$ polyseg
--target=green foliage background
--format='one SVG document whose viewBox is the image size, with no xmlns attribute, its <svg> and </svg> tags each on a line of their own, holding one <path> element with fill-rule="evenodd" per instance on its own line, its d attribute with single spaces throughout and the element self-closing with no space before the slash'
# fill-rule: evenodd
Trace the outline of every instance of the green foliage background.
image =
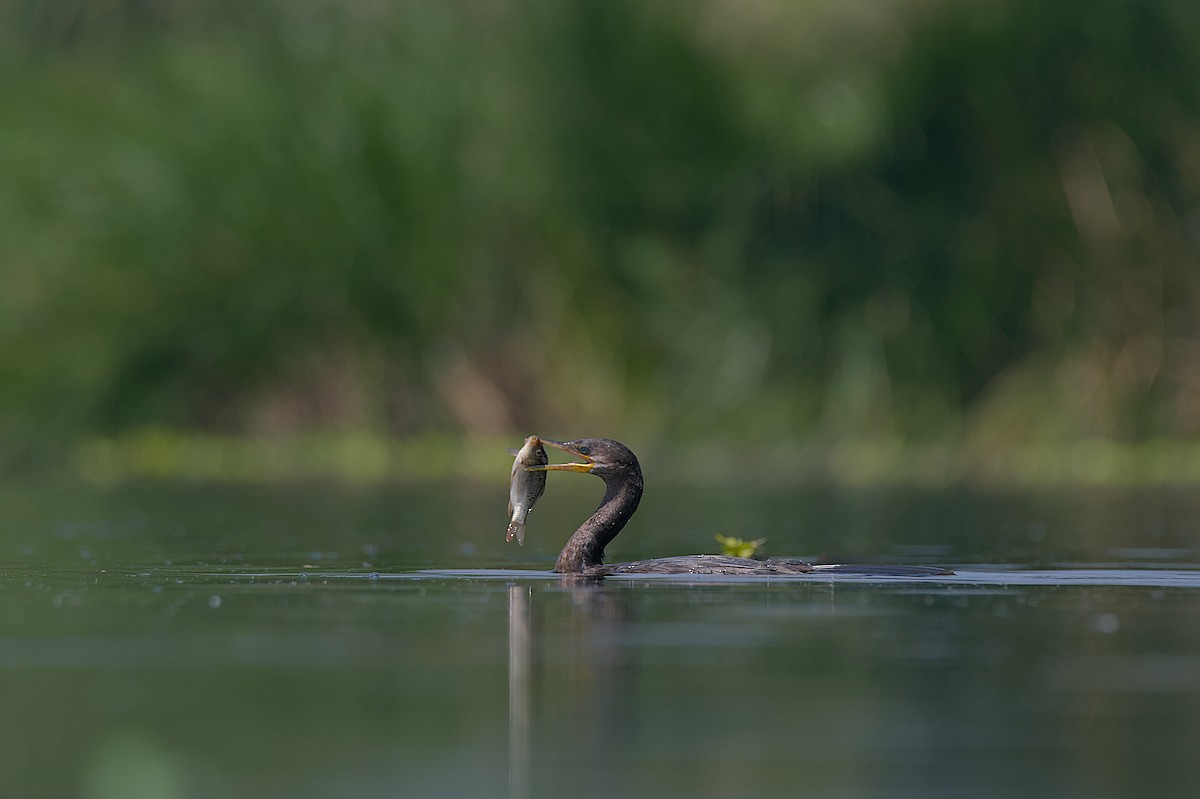
<svg viewBox="0 0 1200 799">
<path fill-rule="evenodd" d="M 1195 441 L 1200 425 L 1200 5 L 1186 0 L 1003 3 L 895 0 L 638 3 L 626 0 L 442 2 L 79 2 L 8 2 L 0 25 L 0 437 L 9 463 L 82 440 L 156 429 L 245 438 L 337 431 L 386 436 L 552 434 L 816 446 L 847 441 L 949 442 L 983 449 L 1093 441 Z"/>
</svg>

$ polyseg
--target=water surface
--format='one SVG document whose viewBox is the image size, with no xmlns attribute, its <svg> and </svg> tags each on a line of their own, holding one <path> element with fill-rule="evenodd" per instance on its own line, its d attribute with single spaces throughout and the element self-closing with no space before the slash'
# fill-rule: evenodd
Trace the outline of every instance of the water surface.
<svg viewBox="0 0 1200 799">
<path fill-rule="evenodd" d="M 0 726 L 0 796 L 771 796 L 805 791 L 824 796 L 1070 796 L 1189 795 L 1200 780 L 1200 603 L 1198 503 L 1189 491 L 1165 490 L 1005 493 L 807 488 L 739 489 L 669 486 L 656 490 L 610 552 L 617 560 L 713 550 L 712 532 L 767 538 L 771 554 L 846 561 L 930 562 L 956 566 L 957 577 L 938 580 L 625 578 L 566 584 L 547 573 L 564 536 L 598 499 L 598 481 L 578 480 L 549 492 L 532 517 L 525 549 L 503 542 L 505 486 L 426 484 L 354 490 L 317 484 L 255 489 L 194 485 L 135 485 L 101 490 L 71 485 L 10 485 L 0 490 L 0 668 L 6 707 Z"/>
</svg>

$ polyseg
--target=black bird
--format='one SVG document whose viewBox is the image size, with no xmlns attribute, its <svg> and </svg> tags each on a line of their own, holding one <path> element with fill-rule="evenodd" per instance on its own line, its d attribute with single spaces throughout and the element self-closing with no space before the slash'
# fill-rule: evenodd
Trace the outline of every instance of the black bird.
<svg viewBox="0 0 1200 799">
<path fill-rule="evenodd" d="M 764 560 L 714 555 L 698 555 L 671 557 L 604 565 L 605 548 L 624 527 L 637 509 L 643 493 L 643 476 L 636 455 L 621 443 L 608 439 L 588 438 L 562 442 L 542 438 L 542 444 L 567 452 L 581 461 L 530 467 L 531 470 L 557 470 L 594 474 L 605 482 L 606 490 L 598 508 L 571 536 L 557 559 L 555 571 L 564 574 L 711 574 L 734 575 L 791 575 L 817 572 L 885 576 L 936 576 L 954 574 L 949 569 L 922 566 L 812 565 L 802 560 L 787 558 L 772 558 Z"/>
</svg>

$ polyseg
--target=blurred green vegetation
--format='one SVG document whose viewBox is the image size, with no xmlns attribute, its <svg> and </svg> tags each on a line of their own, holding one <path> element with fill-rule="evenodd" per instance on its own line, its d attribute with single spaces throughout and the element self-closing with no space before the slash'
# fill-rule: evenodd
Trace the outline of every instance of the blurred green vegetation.
<svg viewBox="0 0 1200 799">
<path fill-rule="evenodd" d="M 340 434 L 348 454 L 373 437 L 419 441 L 538 433 L 767 447 L 934 447 L 933 452 L 1076 452 L 1089 441 L 1154 449 L 1200 437 L 1200 5 L 1191 0 L 1008 3 L 893 0 L 638 3 L 626 0 L 405 3 L 316 0 L 257 2 L 25 2 L 0 7 L 0 441 L 9 467 L 69 452 L 102 471 L 166 441 L 305 438 L 294 454 Z"/>
</svg>

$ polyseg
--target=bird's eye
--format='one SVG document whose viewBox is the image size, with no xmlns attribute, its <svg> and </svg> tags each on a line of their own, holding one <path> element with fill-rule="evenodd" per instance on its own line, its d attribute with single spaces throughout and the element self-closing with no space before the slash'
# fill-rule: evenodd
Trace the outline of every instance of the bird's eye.
<svg viewBox="0 0 1200 799">
<path fill-rule="evenodd" d="M 579 453 L 584 456 L 589 456 L 591 452 L 590 448 L 586 446 L 581 446 L 577 448 Z"/>
</svg>

